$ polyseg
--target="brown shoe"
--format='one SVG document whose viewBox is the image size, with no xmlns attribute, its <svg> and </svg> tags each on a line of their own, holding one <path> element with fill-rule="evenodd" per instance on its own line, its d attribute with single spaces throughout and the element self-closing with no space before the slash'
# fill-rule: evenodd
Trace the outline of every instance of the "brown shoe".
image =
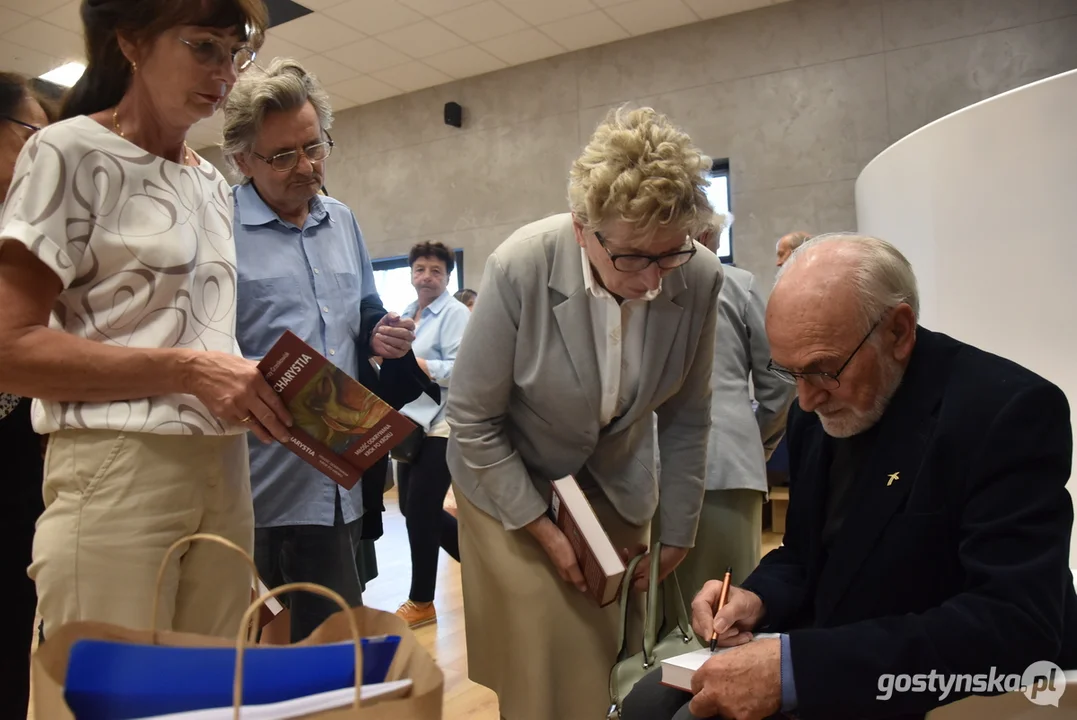
<svg viewBox="0 0 1077 720">
<path fill-rule="evenodd" d="M 436 612 L 433 603 L 416 603 L 409 599 L 398 608 L 396 614 L 404 619 L 412 629 L 425 625 L 436 622 Z"/>
</svg>

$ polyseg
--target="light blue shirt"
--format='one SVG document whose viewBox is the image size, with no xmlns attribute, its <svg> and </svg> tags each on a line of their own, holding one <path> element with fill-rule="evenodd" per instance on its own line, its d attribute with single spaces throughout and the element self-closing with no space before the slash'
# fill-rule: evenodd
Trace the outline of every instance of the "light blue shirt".
<svg viewBox="0 0 1077 720">
<path fill-rule="evenodd" d="M 237 339 L 245 358 L 260 360 L 287 329 L 293 332 L 345 372 L 355 378 L 359 362 L 368 362 L 369 354 L 361 354 L 356 346 L 361 331 L 360 306 L 364 297 L 378 297 L 372 267 L 357 221 L 348 207 L 334 199 L 318 195 L 310 201 L 310 213 L 301 228 L 281 219 L 268 207 L 251 184 L 236 186 L 234 227 L 238 276 Z M 348 523 L 362 517 L 361 481 L 347 491 L 279 443 L 263 444 L 252 432 L 248 436 L 256 527 L 334 524 L 335 499 L 339 494 L 343 520 Z"/>
<path fill-rule="evenodd" d="M 441 404 L 435 404 L 426 394 L 402 408 L 401 412 L 424 427 L 428 431 L 444 421 L 448 387 L 458 350 L 471 313 L 467 306 L 457 300 L 447 290 L 424 309 L 417 320 L 416 336 L 412 348 L 416 357 L 425 360 L 431 378 L 443 388 Z M 404 310 L 402 317 L 413 318 L 418 308 L 417 299 Z"/>
</svg>

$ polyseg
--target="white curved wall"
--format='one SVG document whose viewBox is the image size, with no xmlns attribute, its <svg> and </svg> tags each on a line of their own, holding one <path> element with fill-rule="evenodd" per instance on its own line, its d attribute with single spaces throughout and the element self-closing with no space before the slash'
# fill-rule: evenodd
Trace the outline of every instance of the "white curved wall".
<svg viewBox="0 0 1077 720">
<path fill-rule="evenodd" d="M 1077 427 L 1077 70 L 1014 89 L 946 116 L 900 140 L 874 159 L 859 176 L 855 190 L 859 231 L 893 242 L 912 262 L 921 287 L 922 324 L 1015 361 L 1050 379 L 1066 392 Z M 1071 546 L 1071 565 L 1077 565 L 1077 536 Z M 1070 478 L 1070 495 L 1077 495 L 1077 480 Z"/>
</svg>

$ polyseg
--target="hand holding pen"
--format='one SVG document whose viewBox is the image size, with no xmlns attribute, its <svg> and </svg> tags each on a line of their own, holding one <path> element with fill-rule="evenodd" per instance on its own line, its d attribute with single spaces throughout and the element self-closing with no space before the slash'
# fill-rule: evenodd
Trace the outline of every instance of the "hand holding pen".
<svg viewBox="0 0 1077 720">
<path fill-rule="evenodd" d="M 730 566 L 726 572 L 723 581 L 715 618 L 717 621 L 717 614 L 725 607 L 731 583 L 731 576 L 732 570 Z M 713 629 L 710 644 L 710 649 L 712 653 L 716 651 L 719 637 L 719 633 L 717 629 Z"/>
<path fill-rule="evenodd" d="M 712 580 L 707 582 L 692 602 L 692 619 L 693 629 L 700 638 L 709 639 L 712 651 L 720 647 L 737 646 L 751 641 L 754 630 L 765 613 L 762 601 L 755 593 L 733 586 L 730 567 L 722 580 Z"/>
</svg>

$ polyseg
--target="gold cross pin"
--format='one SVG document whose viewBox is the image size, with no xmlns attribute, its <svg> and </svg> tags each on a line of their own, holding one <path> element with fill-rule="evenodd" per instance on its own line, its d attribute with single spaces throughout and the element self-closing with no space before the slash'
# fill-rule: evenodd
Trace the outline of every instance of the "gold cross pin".
<svg viewBox="0 0 1077 720">
<path fill-rule="evenodd" d="M 889 475 L 889 478 L 887 484 L 888 487 L 892 485 L 894 481 L 899 479 L 899 472 L 896 472 Z"/>
</svg>

